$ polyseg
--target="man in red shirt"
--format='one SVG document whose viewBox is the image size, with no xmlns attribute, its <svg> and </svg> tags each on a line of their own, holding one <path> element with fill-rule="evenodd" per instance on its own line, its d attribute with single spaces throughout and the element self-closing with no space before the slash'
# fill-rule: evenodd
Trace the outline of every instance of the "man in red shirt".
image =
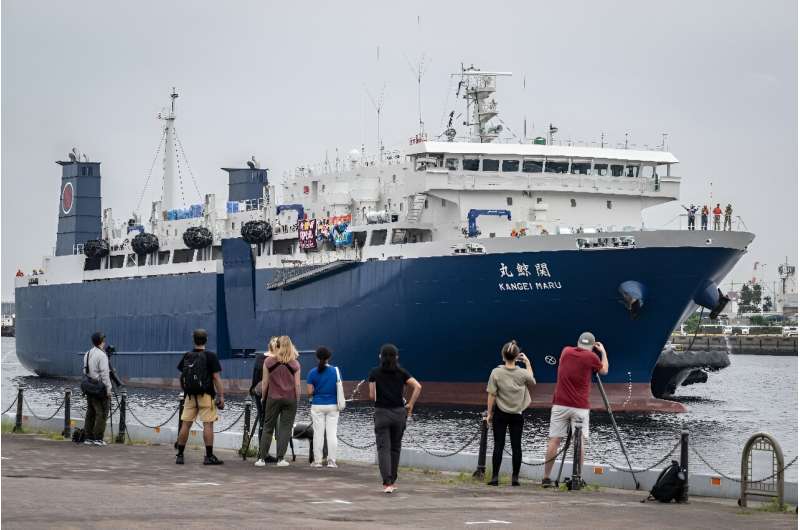
<svg viewBox="0 0 800 530">
<path fill-rule="evenodd" d="M 581 423 L 584 442 L 582 448 L 584 448 L 588 440 L 589 428 L 589 397 L 592 373 L 596 371 L 603 375 L 608 373 L 608 361 L 606 351 L 602 343 L 596 341 L 593 333 L 585 332 L 580 335 L 577 347 L 564 347 L 560 356 L 550 422 L 549 438 L 542 486 L 547 487 L 551 485 L 550 475 L 561 441 L 576 424 Z M 592 348 L 599 350 L 602 358 L 598 358 Z M 581 453 L 581 464 L 584 457 Z"/>
</svg>

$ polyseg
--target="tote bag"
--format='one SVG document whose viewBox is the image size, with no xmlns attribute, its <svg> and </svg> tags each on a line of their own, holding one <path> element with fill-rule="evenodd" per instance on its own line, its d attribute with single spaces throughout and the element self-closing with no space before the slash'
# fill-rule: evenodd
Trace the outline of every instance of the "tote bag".
<svg viewBox="0 0 800 530">
<path fill-rule="evenodd" d="M 336 367 L 337 379 L 336 383 L 337 395 L 337 410 L 340 411 L 344 410 L 346 406 L 346 401 L 341 378 L 340 372 L 338 367 Z"/>
</svg>

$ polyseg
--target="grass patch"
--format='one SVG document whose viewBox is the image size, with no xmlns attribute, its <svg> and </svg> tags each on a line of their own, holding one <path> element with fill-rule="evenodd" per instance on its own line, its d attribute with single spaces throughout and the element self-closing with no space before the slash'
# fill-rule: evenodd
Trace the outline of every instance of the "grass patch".
<svg viewBox="0 0 800 530">
<path fill-rule="evenodd" d="M 795 513 L 796 507 L 785 502 L 782 508 L 779 504 L 777 498 L 773 498 L 768 502 L 764 502 L 759 505 L 741 509 L 739 513 L 746 515 L 760 513 Z"/>
</svg>

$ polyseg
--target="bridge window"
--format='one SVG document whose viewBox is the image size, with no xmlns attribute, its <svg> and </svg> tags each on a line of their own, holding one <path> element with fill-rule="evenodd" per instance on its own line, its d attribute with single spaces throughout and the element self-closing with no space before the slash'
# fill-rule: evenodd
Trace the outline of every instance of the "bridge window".
<svg viewBox="0 0 800 530">
<path fill-rule="evenodd" d="M 553 173 L 562 174 L 567 173 L 569 165 L 567 161 L 563 160 L 551 160 L 547 159 L 545 165 L 545 172 L 549 173 Z"/>
<path fill-rule="evenodd" d="M 571 207 L 575 207 L 577 206 L 576 199 L 572 198 L 574 199 L 570 199 L 570 203 Z"/>
<path fill-rule="evenodd" d="M 124 263 L 125 257 L 124 255 L 112 255 L 114 256 L 110 256 L 110 266 L 109 268 L 113 269 L 118 268 L 122 268 Z"/>
<path fill-rule="evenodd" d="M 212 246 L 212 260 L 221 260 L 222 258 L 222 249 L 220 245 L 214 245 L 216 246 Z"/>
<path fill-rule="evenodd" d="M 508 206 L 512 206 L 513 202 L 513 198 L 511 197 L 507 197 L 506 200 L 507 200 L 507 204 Z"/>
<path fill-rule="evenodd" d="M 446 169 L 451 170 L 453 171 L 458 169 L 458 159 L 454 158 L 450 158 L 446 159 Z"/>
<path fill-rule="evenodd" d="M 606 206 L 607 204 L 607 209 L 612 209 L 612 206 L 613 204 L 611 200 L 607 200 Z"/>
<path fill-rule="evenodd" d="M 495 159 L 484 159 L 483 162 L 483 171 L 498 171 L 499 169 L 499 161 Z"/>
<path fill-rule="evenodd" d="M 194 255 L 194 249 L 175 249 L 173 256 L 173 263 L 187 263 L 193 261 Z"/>
<path fill-rule="evenodd" d="M 618 177 L 623 175 L 624 166 L 622 165 L 617 165 L 614 164 L 610 165 L 611 176 Z"/>
<path fill-rule="evenodd" d="M 366 241 L 366 231 L 359 231 L 357 232 L 353 232 L 353 236 L 354 242 L 357 247 L 362 247 L 365 245 Z"/>
<path fill-rule="evenodd" d="M 387 229 L 381 230 L 376 230 L 372 232 L 370 243 L 371 246 L 375 246 L 384 245 L 386 241 L 387 235 Z"/>
<path fill-rule="evenodd" d="M 519 172 L 519 160 L 503 160 L 502 165 L 502 172 Z"/>
<path fill-rule="evenodd" d="M 586 161 L 577 161 L 573 160 L 571 167 L 571 174 L 579 174 L 586 175 L 590 174 L 591 163 Z"/>
<path fill-rule="evenodd" d="M 595 163 L 594 168 L 594 174 L 598 176 L 607 176 L 609 173 L 608 164 L 606 163 Z"/>
<path fill-rule="evenodd" d="M 463 161 L 463 169 L 466 171 L 479 171 L 480 159 L 466 159 L 466 157 Z"/>
<path fill-rule="evenodd" d="M 522 167 L 522 171 L 528 173 L 542 173 L 544 164 L 542 160 L 523 160 Z"/>
<path fill-rule="evenodd" d="M 639 175 L 639 166 L 638 164 L 636 165 L 632 165 L 626 166 L 625 172 L 625 176 L 632 178 L 637 178 Z"/>
</svg>

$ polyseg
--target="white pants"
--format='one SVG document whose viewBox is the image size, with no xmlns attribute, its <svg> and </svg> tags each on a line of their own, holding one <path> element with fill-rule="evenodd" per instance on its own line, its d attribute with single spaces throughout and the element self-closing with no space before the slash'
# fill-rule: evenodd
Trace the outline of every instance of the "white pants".
<svg viewBox="0 0 800 530">
<path fill-rule="evenodd" d="M 327 441 L 328 461 L 335 461 L 337 450 L 337 427 L 339 412 L 336 405 L 312 405 L 310 410 L 313 428 L 314 462 L 322 462 L 324 440 L 327 436 Z"/>
</svg>

